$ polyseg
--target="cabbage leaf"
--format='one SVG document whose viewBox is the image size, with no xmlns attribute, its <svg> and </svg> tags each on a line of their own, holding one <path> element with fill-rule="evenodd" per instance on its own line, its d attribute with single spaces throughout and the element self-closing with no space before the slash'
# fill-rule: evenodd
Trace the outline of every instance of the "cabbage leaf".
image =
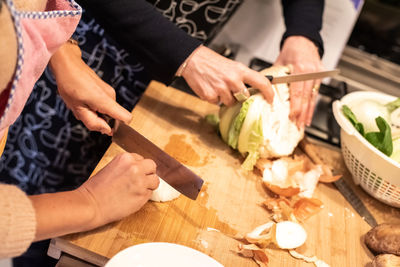
<svg viewBox="0 0 400 267">
<path fill-rule="evenodd" d="M 375 119 L 376 124 L 378 127 L 379 131 L 376 131 L 365 133 L 363 124 L 359 122 L 355 115 L 347 105 L 343 105 L 342 110 L 343 113 L 349 120 L 360 134 L 367 140 L 375 147 L 386 155 L 390 157 L 393 152 L 393 144 L 391 132 L 391 128 L 384 118 L 380 117 L 380 116 Z"/>
<path fill-rule="evenodd" d="M 250 129 L 250 132 L 248 136 L 247 148 L 248 154 L 245 160 L 242 165 L 243 169 L 248 170 L 252 170 L 257 161 L 259 157 L 259 148 L 260 146 L 263 142 L 263 133 L 262 120 L 262 116 L 259 116 L 259 119 L 254 121 Z"/>
<path fill-rule="evenodd" d="M 249 109 L 251 105 L 254 101 L 254 98 L 249 97 L 251 98 L 248 99 L 243 103 L 239 113 L 235 118 L 232 123 L 229 129 L 228 136 L 228 142 L 227 142 L 232 148 L 237 149 L 238 145 L 238 141 L 241 129 L 248 112 Z"/>
<path fill-rule="evenodd" d="M 232 125 L 234 120 L 240 111 L 241 107 L 241 103 L 237 102 L 234 106 L 229 107 L 225 106 L 222 106 L 219 113 L 220 117 L 219 128 L 221 136 L 224 142 L 228 143 L 228 137 L 230 128 Z"/>
<path fill-rule="evenodd" d="M 249 108 L 244 122 L 241 129 L 238 141 L 238 149 L 243 155 L 247 155 L 245 160 L 242 165 L 242 168 L 246 170 L 252 170 L 255 164 L 259 157 L 259 150 L 264 140 L 263 131 L 264 127 L 263 126 L 264 119 L 263 118 L 266 114 L 264 109 L 266 106 L 266 102 L 261 93 L 253 96 L 250 98 L 254 99 Z"/>
</svg>

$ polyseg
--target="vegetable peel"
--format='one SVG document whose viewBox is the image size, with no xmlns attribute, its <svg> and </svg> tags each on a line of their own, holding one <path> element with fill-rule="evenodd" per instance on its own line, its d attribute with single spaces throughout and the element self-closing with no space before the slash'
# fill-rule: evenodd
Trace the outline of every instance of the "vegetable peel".
<svg viewBox="0 0 400 267">
<path fill-rule="evenodd" d="M 305 256 L 299 253 L 294 250 L 289 250 L 289 254 L 293 257 L 297 259 L 299 259 L 303 260 L 308 263 L 315 263 L 313 264 L 317 267 L 329 267 L 329 265 L 323 261 L 317 258 L 316 256 L 310 257 Z"/>
<path fill-rule="evenodd" d="M 257 168 L 261 170 L 263 174 L 263 183 L 268 189 L 277 194 L 282 196 L 289 197 L 296 195 L 300 195 L 302 197 L 306 197 L 311 198 L 321 175 L 323 174 L 322 166 L 313 164 L 305 155 L 300 156 L 296 155 L 293 157 L 284 157 L 273 161 L 267 160 L 261 160 L 256 164 Z"/>
</svg>

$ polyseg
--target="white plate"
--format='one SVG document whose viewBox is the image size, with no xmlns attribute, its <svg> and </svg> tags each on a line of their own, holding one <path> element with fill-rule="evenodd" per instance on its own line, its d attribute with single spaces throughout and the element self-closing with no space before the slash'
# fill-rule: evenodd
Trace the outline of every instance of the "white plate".
<svg viewBox="0 0 400 267">
<path fill-rule="evenodd" d="M 185 246 L 171 243 L 157 242 L 153 243 L 145 243 L 129 247 L 121 251 L 109 260 L 105 266 L 106 267 L 161 267 L 205 267 L 203 266 L 212 267 L 223 267 L 223 265 L 207 255 L 196 250 Z"/>
</svg>

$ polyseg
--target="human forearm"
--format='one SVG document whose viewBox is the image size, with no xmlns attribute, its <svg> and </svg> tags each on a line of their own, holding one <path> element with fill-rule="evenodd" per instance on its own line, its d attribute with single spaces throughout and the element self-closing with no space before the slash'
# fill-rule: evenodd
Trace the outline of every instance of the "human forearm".
<svg viewBox="0 0 400 267">
<path fill-rule="evenodd" d="M 36 230 L 35 241 L 46 239 L 71 233 L 84 231 L 92 229 L 100 225 L 96 217 L 96 210 L 86 195 L 79 190 L 73 190 L 75 191 L 70 191 L 55 193 L 29 196 L 35 210 L 37 225 Z"/>
<path fill-rule="evenodd" d="M 320 31 L 322 27 L 322 21 L 324 6 L 324 0 L 282 0 L 286 29 L 286 30 L 283 36 L 281 46 L 288 37 L 293 36 L 303 36 L 307 38 L 313 42 L 318 48 L 319 55 L 322 57 L 324 50 L 323 45 L 323 41 L 320 34 Z"/>
<path fill-rule="evenodd" d="M 185 60 L 201 43 L 187 34 L 167 19 L 150 4 L 143 0 L 115 0 L 111 1 L 105 0 L 78 0 L 77 2 L 87 9 L 114 39 L 126 50 L 137 57 L 153 77 L 165 83 L 170 83 L 179 67 Z"/>
<path fill-rule="evenodd" d="M 156 175 L 156 165 L 151 159 L 145 159 L 139 155 L 131 153 L 123 153 L 118 155 L 108 164 L 83 184 L 76 190 L 64 192 L 38 195 L 29 197 L 35 210 L 37 225 L 35 240 L 41 240 L 66 234 L 76 232 L 86 231 L 114 221 L 119 220 L 139 210 L 148 200 L 154 190 L 158 187 L 159 179 Z"/>
</svg>

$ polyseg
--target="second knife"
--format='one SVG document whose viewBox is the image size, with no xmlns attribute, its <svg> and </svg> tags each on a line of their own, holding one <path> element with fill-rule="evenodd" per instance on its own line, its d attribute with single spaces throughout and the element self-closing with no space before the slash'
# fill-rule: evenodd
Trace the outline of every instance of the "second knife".
<svg viewBox="0 0 400 267">
<path fill-rule="evenodd" d="M 113 129 L 113 134 L 112 141 L 114 142 L 126 151 L 132 153 L 136 153 L 146 158 L 152 159 L 157 164 L 157 175 L 178 191 L 188 197 L 194 200 L 196 199 L 202 187 L 204 181 L 198 176 L 171 156 L 166 153 L 134 129 L 122 122 L 113 119 L 103 114 L 101 115 Z"/>
</svg>

